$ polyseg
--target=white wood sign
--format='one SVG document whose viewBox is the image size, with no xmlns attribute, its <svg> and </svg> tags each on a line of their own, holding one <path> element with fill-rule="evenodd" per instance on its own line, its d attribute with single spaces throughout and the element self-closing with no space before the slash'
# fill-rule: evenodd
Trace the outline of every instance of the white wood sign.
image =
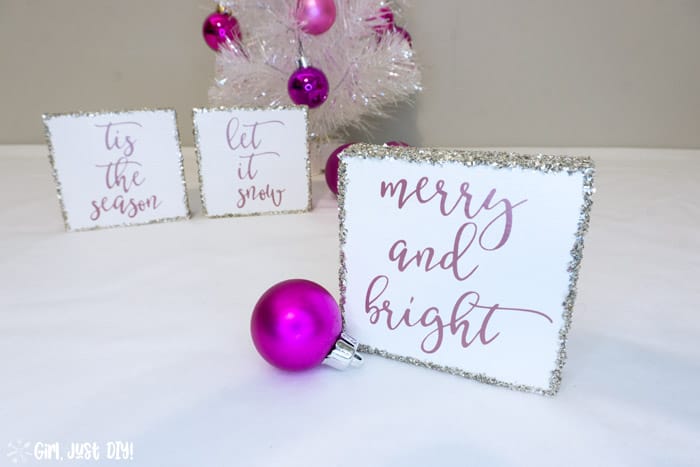
<svg viewBox="0 0 700 467">
<path fill-rule="evenodd" d="M 512 154 L 353 145 L 340 156 L 341 281 L 342 307 L 348 331 L 361 341 L 363 351 L 501 386 L 553 395 L 559 388 L 585 233 L 589 219 L 594 169 L 591 159 L 548 156 L 524 156 Z"/>
<path fill-rule="evenodd" d="M 50 157 L 57 186 L 65 224 L 67 230 L 88 230 L 97 228 L 134 225 L 177 220 L 189 217 L 182 158 L 175 114 L 174 110 L 140 110 L 136 111 L 43 115 L 50 152 Z"/>
<path fill-rule="evenodd" d="M 194 109 L 194 125 L 199 167 L 200 188 L 204 213 L 211 217 L 223 217 L 305 212 L 311 209 L 311 190 L 309 156 L 307 142 L 307 107 L 290 107 L 270 109 Z"/>
</svg>

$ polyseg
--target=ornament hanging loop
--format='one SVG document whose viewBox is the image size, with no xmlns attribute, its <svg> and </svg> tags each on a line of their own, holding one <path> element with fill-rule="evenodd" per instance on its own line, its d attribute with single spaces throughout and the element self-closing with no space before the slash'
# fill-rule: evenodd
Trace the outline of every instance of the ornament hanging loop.
<svg viewBox="0 0 700 467">
<path fill-rule="evenodd" d="M 305 55 L 304 50 L 302 39 L 300 34 L 297 34 L 298 53 L 297 66 L 300 68 L 306 68 L 310 66 L 308 60 Z"/>
</svg>

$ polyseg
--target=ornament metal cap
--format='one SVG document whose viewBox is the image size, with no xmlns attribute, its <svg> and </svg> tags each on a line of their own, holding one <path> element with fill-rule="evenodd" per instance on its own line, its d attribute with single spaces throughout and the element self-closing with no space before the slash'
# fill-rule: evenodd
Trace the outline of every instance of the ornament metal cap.
<svg viewBox="0 0 700 467">
<path fill-rule="evenodd" d="M 297 62 L 298 68 L 307 68 L 310 66 L 308 60 L 305 56 L 301 55 L 298 59 Z"/>
<path fill-rule="evenodd" d="M 363 357 L 357 352 L 358 346 L 358 340 L 343 331 L 339 337 L 334 347 L 325 359 L 324 358 L 323 364 L 327 365 L 339 370 L 345 370 L 351 367 L 360 367 L 363 363 Z"/>
</svg>

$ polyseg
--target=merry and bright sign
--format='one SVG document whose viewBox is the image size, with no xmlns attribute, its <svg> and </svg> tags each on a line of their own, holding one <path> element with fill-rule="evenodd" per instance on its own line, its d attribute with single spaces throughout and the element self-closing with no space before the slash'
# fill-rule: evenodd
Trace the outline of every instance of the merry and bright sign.
<svg viewBox="0 0 700 467">
<path fill-rule="evenodd" d="M 364 344 L 364 351 L 520 390 L 552 394 L 558 390 L 565 357 L 565 343 L 575 296 L 575 287 L 591 202 L 593 165 L 589 159 L 443 150 L 424 150 L 356 145 L 345 150 L 341 156 L 340 181 L 340 203 L 342 258 L 341 279 L 342 307 L 348 331 Z"/>
</svg>

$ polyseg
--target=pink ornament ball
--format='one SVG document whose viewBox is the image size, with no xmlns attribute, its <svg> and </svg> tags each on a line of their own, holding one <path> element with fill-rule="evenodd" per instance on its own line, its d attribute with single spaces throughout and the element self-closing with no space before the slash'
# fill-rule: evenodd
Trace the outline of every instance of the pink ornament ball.
<svg viewBox="0 0 700 467">
<path fill-rule="evenodd" d="M 329 92 L 329 83 L 324 73 L 319 69 L 312 67 L 299 67 L 290 77 L 288 81 L 288 92 L 291 99 L 296 105 L 305 105 L 312 109 L 320 106 L 327 100 Z"/>
<path fill-rule="evenodd" d="M 393 12 L 390 7 L 385 6 L 381 8 L 380 7 L 378 18 L 380 18 L 387 24 L 393 25 L 394 23 L 394 16 Z"/>
<path fill-rule="evenodd" d="M 238 21 L 235 17 L 226 13 L 214 12 L 205 19 L 203 26 L 203 36 L 206 43 L 212 50 L 219 51 L 221 45 L 231 42 L 240 42 L 241 38 L 241 33 Z"/>
<path fill-rule="evenodd" d="M 295 18 L 303 31 L 312 35 L 319 35 L 324 33 L 332 27 L 336 18 L 336 6 L 334 0 L 298 0 L 295 13 Z"/>
<path fill-rule="evenodd" d="M 401 27 L 396 26 L 393 30 L 393 32 L 402 36 L 404 40 L 408 42 L 409 46 L 412 47 L 412 38 L 408 31 Z"/>
<path fill-rule="evenodd" d="M 256 349 L 267 362 L 278 368 L 289 371 L 303 371 L 321 364 L 334 347 L 342 331 L 342 318 L 337 304 L 331 294 L 320 285 L 310 281 L 301 279 L 293 279 L 276 284 L 264 293 L 254 307 L 251 322 L 251 334 Z"/>
<path fill-rule="evenodd" d="M 342 151 L 355 143 L 346 143 L 336 148 L 328 158 L 325 169 L 325 176 L 326 182 L 330 190 L 337 196 L 338 194 L 338 178 L 339 156 Z"/>
<path fill-rule="evenodd" d="M 383 7 L 378 10 L 377 16 L 369 18 L 369 20 L 376 21 L 376 23 L 373 28 L 379 38 L 395 28 L 394 17 L 392 10 L 388 7 Z"/>
</svg>

